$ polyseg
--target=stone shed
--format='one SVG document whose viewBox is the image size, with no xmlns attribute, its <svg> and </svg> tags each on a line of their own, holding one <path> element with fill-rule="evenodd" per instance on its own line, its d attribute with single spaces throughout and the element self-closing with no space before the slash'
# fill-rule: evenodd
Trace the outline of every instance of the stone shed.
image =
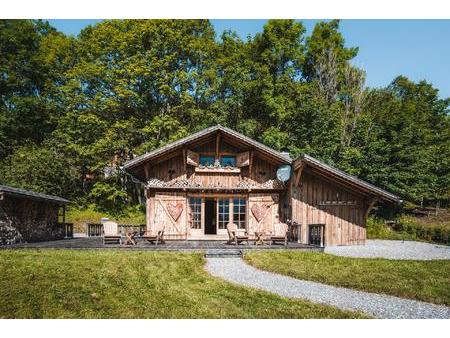
<svg viewBox="0 0 450 338">
<path fill-rule="evenodd" d="M 0 185 L 0 245 L 8 245 L 21 242 L 31 242 L 61 239 L 68 236 L 67 229 L 65 222 L 65 210 L 69 200 L 63 198 L 6 186 Z"/>
</svg>

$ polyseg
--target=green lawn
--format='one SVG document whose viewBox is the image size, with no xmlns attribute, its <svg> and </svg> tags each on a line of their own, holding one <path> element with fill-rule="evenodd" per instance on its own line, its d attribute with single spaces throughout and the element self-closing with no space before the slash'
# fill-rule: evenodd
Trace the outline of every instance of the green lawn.
<svg viewBox="0 0 450 338">
<path fill-rule="evenodd" d="M 264 292 L 233 285 L 209 275 L 203 270 L 204 259 L 201 254 L 134 252 L 115 250 L 0 250 L 0 318 L 358 318 L 363 316 L 356 313 L 342 311 L 335 308 L 298 300 L 291 300 Z"/>
<path fill-rule="evenodd" d="M 366 291 L 386 294 L 442 304 L 450 305 L 450 260 L 438 261 L 409 261 L 378 259 L 349 258 L 330 255 L 323 253 L 288 251 L 281 252 L 254 252 L 245 254 L 246 261 L 258 268 L 275 272 L 297 278 Z"/>
</svg>

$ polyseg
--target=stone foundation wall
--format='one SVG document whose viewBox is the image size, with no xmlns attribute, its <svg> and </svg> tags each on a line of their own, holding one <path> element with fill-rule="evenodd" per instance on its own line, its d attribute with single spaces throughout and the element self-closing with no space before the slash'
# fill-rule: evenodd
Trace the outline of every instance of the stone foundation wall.
<svg viewBox="0 0 450 338">
<path fill-rule="evenodd" d="M 14 198 L 6 196 L 0 202 L 0 245 L 8 245 L 21 242 L 31 242 L 60 239 L 64 237 L 64 233 L 62 228 L 58 227 L 58 205 L 51 203 L 19 198 Z"/>
</svg>

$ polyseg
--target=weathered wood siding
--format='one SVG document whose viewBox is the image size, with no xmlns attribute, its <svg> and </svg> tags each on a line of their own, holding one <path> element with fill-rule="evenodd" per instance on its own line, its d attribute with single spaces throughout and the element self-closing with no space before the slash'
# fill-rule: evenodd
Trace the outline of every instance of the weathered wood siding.
<svg viewBox="0 0 450 338">
<path fill-rule="evenodd" d="M 308 243 L 308 224 L 325 224 L 325 245 L 343 245 L 364 244 L 366 237 L 366 223 L 365 214 L 368 207 L 368 202 L 365 197 L 349 190 L 335 183 L 331 183 L 323 178 L 305 170 L 302 174 L 298 186 L 292 185 L 291 197 L 292 221 L 302 224 L 302 243 Z"/>
<path fill-rule="evenodd" d="M 165 182 L 169 182 L 178 179 L 186 177 L 186 173 L 184 169 L 184 163 L 183 154 L 180 152 L 174 156 L 156 164 L 156 165 L 150 167 L 149 172 L 149 177 L 158 179 Z"/>
<path fill-rule="evenodd" d="M 251 168 L 251 173 L 250 178 L 258 183 L 262 183 L 270 179 L 276 179 L 276 173 L 278 166 L 275 165 L 267 161 L 260 158 L 255 154 L 253 157 L 253 162 Z"/>
<path fill-rule="evenodd" d="M 251 159 L 251 165 L 239 168 L 240 172 L 216 172 L 212 171 L 206 172 L 196 172 L 194 166 L 186 164 L 181 151 L 173 156 L 148 168 L 148 177 L 157 179 L 168 183 L 183 179 L 188 179 L 202 186 L 219 186 L 225 188 L 235 187 L 241 180 L 249 179 L 261 184 L 267 181 L 276 179 L 276 171 L 278 166 L 258 157 L 255 153 Z M 227 152 L 227 154 L 237 155 L 241 152 L 235 149 L 235 153 Z M 200 151 L 199 154 L 206 154 Z M 220 154 L 224 153 L 221 150 Z M 210 149 L 206 148 L 205 151 Z"/>
</svg>

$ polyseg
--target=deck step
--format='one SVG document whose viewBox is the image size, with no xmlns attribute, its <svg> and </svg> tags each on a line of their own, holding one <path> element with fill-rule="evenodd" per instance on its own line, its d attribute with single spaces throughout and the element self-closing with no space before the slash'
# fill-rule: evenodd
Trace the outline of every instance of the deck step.
<svg viewBox="0 0 450 338">
<path fill-rule="evenodd" d="M 225 258 L 238 257 L 242 257 L 242 250 L 236 249 L 224 249 L 226 250 L 220 249 L 211 249 L 205 251 L 205 257 L 216 258 L 222 257 Z"/>
</svg>

